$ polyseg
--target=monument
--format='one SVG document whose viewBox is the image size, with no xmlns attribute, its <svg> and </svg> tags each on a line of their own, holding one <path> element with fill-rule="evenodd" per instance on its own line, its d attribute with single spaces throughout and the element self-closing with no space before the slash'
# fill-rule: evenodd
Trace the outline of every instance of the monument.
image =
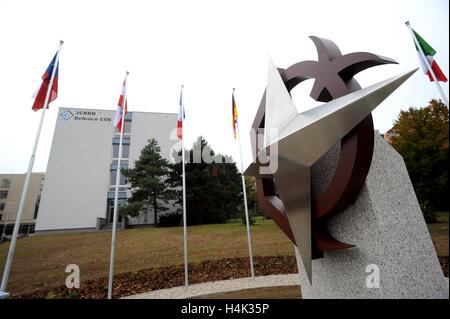
<svg viewBox="0 0 450 319">
<path fill-rule="evenodd" d="M 342 55 L 339 49 L 332 41 L 316 37 L 311 37 L 318 51 L 318 61 L 302 61 L 286 69 L 277 69 L 270 61 L 268 71 L 268 83 L 253 124 L 253 129 L 263 133 L 262 143 L 257 133 L 252 139 L 253 162 L 244 174 L 256 177 L 259 204 L 297 247 L 302 263 L 299 268 L 303 298 L 448 298 L 448 288 L 402 158 L 374 132 L 371 112 L 417 70 L 409 71 L 362 89 L 353 76 L 369 67 L 396 62 L 391 59 L 365 52 Z M 310 97 L 325 103 L 299 114 L 288 92 L 303 80 L 315 79 Z"/>
</svg>

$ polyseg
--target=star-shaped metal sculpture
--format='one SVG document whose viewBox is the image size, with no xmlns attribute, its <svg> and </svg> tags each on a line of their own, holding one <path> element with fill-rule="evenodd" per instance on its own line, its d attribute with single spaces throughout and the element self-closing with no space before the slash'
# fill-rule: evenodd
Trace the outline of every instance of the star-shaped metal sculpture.
<svg viewBox="0 0 450 319">
<path fill-rule="evenodd" d="M 303 265 L 310 282 L 312 281 L 311 205 L 311 167 L 332 147 L 367 117 L 386 98 L 418 69 L 412 70 L 352 93 L 343 96 L 299 114 L 290 96 L 285 83 L 273 63 L 269 60 L 265 107 L 265 119 L 264 142 L 263 148 L 258 152 L 254 161 L 243 174 L 260 177 L 269 176 L 273 178 L 285 209 L 290 228 L 300 253 Z M 270 170 L 270 166 L 264 165 L 269 152 L 272 158 L 277 157 L 278 163 L 276 170 Z M 325 86 L 318 85 L 312 92 L 328 100 L 327 94 L 324 90 Z M 275 148 L 277 153 L 272 153 Z"/>
</svg>

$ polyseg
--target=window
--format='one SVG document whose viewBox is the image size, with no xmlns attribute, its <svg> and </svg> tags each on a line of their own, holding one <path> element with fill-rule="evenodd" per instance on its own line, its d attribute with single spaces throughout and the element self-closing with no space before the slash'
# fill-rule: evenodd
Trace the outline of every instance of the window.
<svg viewBox="0 0 450 319">
<path fill-rule="evenodd" d="M 110 185 L 115 187 L 116 179 L 117 170 L 111 170 L 110 173 Z M 126 185 L 128 182 L 126 177 L 121 174 L 120 175 L 120 185 Z"/>
<path fill-rule="evenodd" d="M 131 120 L 125 120 L 124 134 L 129 134 L 131 131 Z M 113 131 L 117 134 L 120 134 L 119 128 L 115 127 L 115 131 Z"/>
<path fill-rule="evenodd" d="M 121 159 L 121 164 L 122 168 L 124 166 L 128 167 L 128 159 Z M 112 160 L 112 165 L 116 165 L 117 167 L 118 161 L 119 160 Z"/>
<path fill-rule="evenodd" d="M 2 220 L 3 216 L 3 214 L 0 214 L 0 222 Z"/>
<path fill-rule="evenodd" d="M 0 191 L 0 199 L 6 199 L 8 195 L 8 191 Z"/>
<path fill-rule="evenodd" d="M 129 153 L 130 145 L 122 145 L 122 158 L 127 158 L 129 157 Z M 113 158 L 118 158 L 119 156 L 119 144 L 113 144 Z"/>
<path fill-rule="evenodd" d="M 4 210 L 6 205 L 5 203 L 0 203 L 0 211 Z"/>
<path fill-rule="evenodd" d="M 2 179 L 0 186 L 0 187 L 5 188 L 9 188 L 11 184 L 11 180 L 9 179 Z"/>
</svg>

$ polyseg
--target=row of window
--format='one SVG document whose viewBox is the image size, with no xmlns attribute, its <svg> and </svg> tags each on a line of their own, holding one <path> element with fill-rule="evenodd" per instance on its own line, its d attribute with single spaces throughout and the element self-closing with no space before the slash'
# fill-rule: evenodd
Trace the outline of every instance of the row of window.
<svg viewBox="0 0 450 319">
<path fill-rule="evenodd" d="M 111 163 L 110 174 L 110 190 L 114 190 L 116 183 L 116 178 L 119 154 L 119 147 L 120 137 L 114 135 L 112 140 L 113 146 L 112 157 L 113 159 Z M 130 150 L 130 136 L 129 134 L 131 130 L 131 120 L 127 119 L 125 122 L 124 133 L 129 133 L 125 136 L 124 134 L 122 141 L 122 152 L 120 168 L 128 168 L 128 161 Z M 119 178 L 119 184 L 121 190 L 128 183 L 128 179 L 119 172 L 120 177 Z M 115 133 L 120 133 L 116 128 Z"/>
<path fill-rule="evenodd" d="M 9 188 L 11 185 L 11 180 L 9 179 L 2 179 L 0 183 L 0 188 Z"/>
</svg>

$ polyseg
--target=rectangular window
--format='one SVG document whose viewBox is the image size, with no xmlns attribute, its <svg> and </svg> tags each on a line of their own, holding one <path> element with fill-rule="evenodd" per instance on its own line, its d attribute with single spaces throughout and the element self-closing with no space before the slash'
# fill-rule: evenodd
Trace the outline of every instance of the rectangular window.
<svg viewBox="0 0 450 319">
<path fill-rule="evenodd" d="M 128 168 L 128 159 L 121 159 L 121 163 L 122 169 L 123 167 Z M 118 161 L 119 160 L 112 160 L 112 165 L 116 165 L 117 167 Z"/>
<path fill-rule="evenodd" d="M 4 203 L 0 203 L 0 211 L 4 210 L 6 206 L 6 204 Z"/>
<path fill-rule="evenodd" d="M 116 178 L 117 170 L 111 170 L 110 173 L 110 184 L 111 186 L 115 186 L 116 182 Z M 121 174 L 120 175 L 120 180 L 119 185 L 126 185 L 128 182 L 126 177 Z"/>
<path fill-rule="evenodd" d="M 9 188 L 11 184 L 11 180 L 9 179 L 2 179 L 0 186 L 2 188 Z"/>
<path fill-rule="evenodd" d="M 127 158 L 129 157 L 129 153 L 130 145 L 122 145 L 122 158 Z M 119 144 L 113 144 L 113 158 L 118 158 L 119 156 Z"/>
<path fill-rule="evenodd" d="M 0 222 L 2 220 L 3 216 L 3 214 L 0 214 Z"/>
<path fill-rule="evenodd" d="M 8 191 L 0 191 L 0 199 L 6 199 L 8 195 Z"/>
<path fill-rule="evenodd" d="M 124 134 L 130 134 L 131 132 L 131 120 L 125 120 Z M 120 134 L 120 130 L 116 127 L 115 128 L 115 134 Z"/>
</svg>

